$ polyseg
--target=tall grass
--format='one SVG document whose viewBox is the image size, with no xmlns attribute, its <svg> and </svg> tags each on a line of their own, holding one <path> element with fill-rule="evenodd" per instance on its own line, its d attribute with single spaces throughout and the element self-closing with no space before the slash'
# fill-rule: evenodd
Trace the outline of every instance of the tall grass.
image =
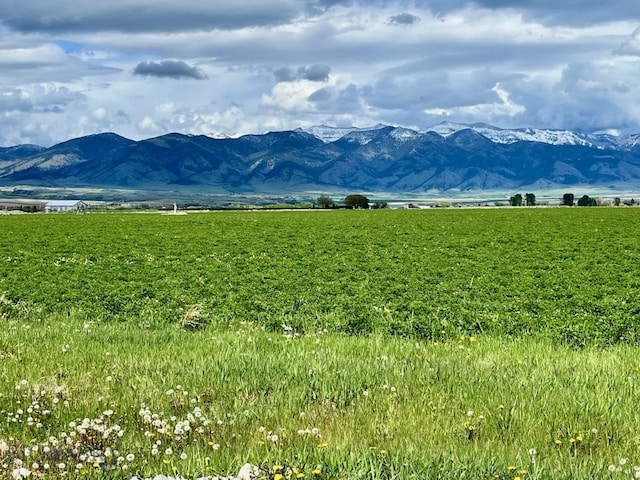
<svg viewBox="0 0 640 480">
<path fill-rule="evenodd" d="M 235 323 L 224 329 L 189 331 L 173 326 L 141 331 L 135 324 L 97 324 L 52 317 L 33 324 L 6 320 L 0 343 L 2 382 L 0 437 L 9 450 L 2 455 L 2 472 L 8 476 L 19 459 L 36 473 L 58 479 L 64 471 L 70 477 L 127 478 L 134 474 L 151 477 L 160 473 L 192 477 L 236 472 L 245 462 L 261 466 L 263 478 L 274 478 L 279 472 L 316 478 L 609 478 L 610 474 L 631 477 L 640 463 L 637 400 L 640 394 L 640 359 L 636 348 L 622 345 L 605 349 L 590 347 L 577 351 L 540 339 L 508 339 L 489 336 L 444 338 L 432 343 L 384 336 L 351 337 L 322 333 L 299 335 L 288 329 L 275 334 L 250 323 Z M 84 418 L 122 427 L 122 436 L 109 435 L 104 441 L 77 432 Z M 190 432 L 175 433 L 178 423 L 190 420 Z M 144 420 L 145 413 L 153 417 L 162 428 Z M 74 439 L 63 449 L 65 437 Z M 103 452 L 116 450 L 111 459 Z"/>
</svg>

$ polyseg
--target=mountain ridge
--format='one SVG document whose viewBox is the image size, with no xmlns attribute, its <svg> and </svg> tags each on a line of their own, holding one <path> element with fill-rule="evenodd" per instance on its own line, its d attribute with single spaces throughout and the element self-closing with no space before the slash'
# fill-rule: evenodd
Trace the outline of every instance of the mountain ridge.
<svg viewBox="0 0 640 480">
<path fill-rule="evenodd" d="M 630 135 L 623 138 L 559 130 L 524 129 L 508 130 L 485 124 L 468 125 L 444 122 L 423 131 L 380 124 L 366 128 L 321 126 L 232 137 L 172 133 L 136 141 L 109 132 L 71 139 L 48 148 L 30 146 L 0 147 L 0 186 L 21 184 L 52 187 L 85 187 L 151 189 L 189 188 L 194 190 L 249 193 L 348 190 L 413 193 L 474 191 L 524 188 L 529 186 L 566 187 L 581 185 L 608 188 L 640 188 L 640 135 Z"/>
</svg>

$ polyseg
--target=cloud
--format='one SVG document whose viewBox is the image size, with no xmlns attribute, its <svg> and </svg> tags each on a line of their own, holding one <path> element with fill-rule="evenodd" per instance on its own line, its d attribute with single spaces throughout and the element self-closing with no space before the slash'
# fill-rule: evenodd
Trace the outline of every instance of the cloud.
<svg viewBox="0 0 640 480">
<path fill-rule="evenodd" d="M 627 55 L 640 56 L 640 27 L 634 31 L 629 40 L 623 43 L 616 51 L 617 54 L 623 55 Z"/>
<path fill-rule="evenodd" d="M 287 67 L 283 67 L 277 69 L 273 72 L 277 82 L 290 82 L 295 81 L 298 77 L 296 73 L 292 68 Z"/>
<path fill-rule="evenodd" d="M 146 0 L 111 0 L 107 2 L 80 2 L 73 0 L 59 0 L 52 2 L 45 0 L 24 0 L 11 5 L 4 3 L 0 4 L 0 18 L 5 25 L 14 30 L 27 33 L 44 32 L 60 34 L 101 32 L 166 32 L 212 30 L 227 30 L 246 27 L 261 27 L 282 24 L 290 21 L 299 14 L 300 8 L 295 0 L 274 0 L 267 2 L 260 0 L 247 0 L 240 2 L 232 0 L 218 0 L 214 6 L 208 3 L 194 0 L 183 0 L 179 2 L 167 0 L 159 0 L 152 3 Z"/>
<path fill-rule="evenodd" d="M 316 64 L 306 67 L 301 67 L 297 70 L 300 78 L 316 82 L 325 82 L 328 80 L 329 76 L 331 70 L 329 66 Z"/>
<path fill-rule="evenodd" d="M 389 24 L 396 25 L 404 26 L 413 25 L 420 21 L 420 17 L 409 13 L 403 13 L 395 15 L 389 17 L 388 22 Z"/>
<path fill-rule="evenodd" d="M 527 19 L 542 22 L 548 25 L 591 25 L 595 23 L 602 23 L 620 21 L 640 20 L 640 10 L 634 0 L 609 0 L 605 2 L 598 0 L 567 0 L 560 2 L 553 0 L 532 0 L 525 2 L 521 0 L 474 0 L 474 5 L 491 10 L 509 10 L 521 12 Z M 447 12 L 461 8 L 465 2 L 458 0 L 450 2 L 446 0 L 434 0 L 431 4 L 436 11 Z"/>
<path fill-rule="evenodd" d="M 62 87 L 50 83 L 46 84 L 31 85 L 27 88 L 23 87 L 13 88 L 2 91 L 0 89 L 0 111 L 9 112 L 49 112 L 58 113 L 70 105 L 85 102 L 86 96 L 81 93 L 72 91 L 66 87 Z"/>
<path fill-rule="evenodd" d="M 51 83 L 43 83 L 18 87 L 0 88 L 0 145 L 13 145 L 23 143 L 31 143 L 48 146 L 55 140 L 67 139 L 73 136 L 77 136 L 78 131 L 76 123 L 66 116 L 71 112 L 71 117 L 76 120 L 80 115 L 76 113 L 86 108 L 87 97 L 82 93 L 73 91 L 68 88 Z"/>
<path fill-rule="evenodd" d="M 21 45 L 4 43 L 0 41 L 0 84 L 15 86 L 17 82 L 33 82 L 38 83 L 55 81 L 63 82 L 75 79 L 117 73 L 119 69 L 86 61 L 76 56 L 67 54 L 60 46 L 52 43 L 37 41 L 25 42 Z"/>
<path fill-rule="evenodd" d="M 617 128 L 625 133 L 640 132 L 640 84 L 636 81 L 640 57 L 640 11 L 635 0 L 569 0 L 560 3 L 555 0 L 277 0 L 217 0 L 215 7 L 200 0 L 113 0 L 93 3 L 74 0 L 22 0 L 18 2 L 0 2 L 0 142 L 31 141 L 42 144 L 107 130 L 135 139 L 171 131 L 190 133 L 251 133 L 319 124 L 366 126 L 380 122 L 422 129 L 442 120 L 495 123 L 499 127 Z M 187 89 L 165 79 L 207 79 L 206 83 L 192 81 Z"/>
<path fill-rule="evenodd" d="M 133 71 L 133 75 L 149 76 L 161 78 L 184 79 L 190 79 L 203 80 L 208 78 L 206 74 L 199 68 L 190 66 L 182 61 L 166 60 L 158 63 L 146 61 L 138 64 Z"/>
<path fill-rule="evenodd" d="M 299 80 L 308 80 L 314 82 L 326 82 L 329 78 L 332 69 L 327 65 L 317 64 L 299 67 L 296 71 L 289 67 L 283 67 L 276 69 L 273 73 L 277 82 L 293 82 Z"/>
<path fill-rule="evenodd" d="M 351 114 L 355 113 L 362 114 L 362 107 L 364 104 L 360 88 L 356 85 L 352 83 L 345 86 L 339 86 L 325 87 L 318 90 L 313 93 L 308 97 L 308 101 L 312 103 L 319 111 L 330 112 L 337 114 Z"/>
</svg>

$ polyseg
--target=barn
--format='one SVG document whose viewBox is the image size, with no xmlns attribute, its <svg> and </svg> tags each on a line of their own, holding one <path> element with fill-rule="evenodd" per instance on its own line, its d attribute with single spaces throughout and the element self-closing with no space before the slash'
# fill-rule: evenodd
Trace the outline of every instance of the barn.
<svg viewBox="0 0 640 480">
<path fill-rule="evenodd" d="M 59 212 L 72 212 L 79 213 L 84 212 L 88 209 L 88 205 L 81 200 L 55 200 L 47 203 L 44 209 L 46 213 Z"/>
</svg>

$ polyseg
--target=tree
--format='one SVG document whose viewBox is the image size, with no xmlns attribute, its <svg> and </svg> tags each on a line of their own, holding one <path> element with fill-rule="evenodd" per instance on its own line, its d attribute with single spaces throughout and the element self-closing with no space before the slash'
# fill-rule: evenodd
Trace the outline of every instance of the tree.
<svg viewBox="0 0 640 480">
<path fill-rule="evenodd" d="M 369 209 L 369 199 L 363 195 L 355 194 L 346 196 L 344 202 L 347 208 L 352 208 Z"/>
<path fill-rule="evenodd" d="M 614 202 L 615 206 L 620 206 L 621 202 L 621 198 L 619 197 L 615 197 Z"/>
<path fill-rule="evenodd" d="M 578 200 L 577 205 L 580 206 L 597 206 L 596 198 L 592 198 L 587 195 L 584 195 Z"/>
<path fill-rule="evenodd" d="M 327 209 L 331 208 L 335 208 L 335 204 L 334 200 L 330 197 L 326 195 L 322 195 L 316 199 L 316 204 L 317 204 L 319 208 L 323 208 Z"/>
<path fill-rule="evenodd" d="M 575 205 L 574 204 L 574 194 L 572 193 L 565 193 L 563 196 L 562 205 L 571 206 Z"/>
<path fill-rule="evenodd" d="M 375 209 L 387 209 L 388 207 L 388 203 L 383 201 L 377 201 L 373 204 L 372 208 Z"/>
<path fill-rule="evenodd" d="M 527 206 L 535 206 L 536 204 L 536 198 L 535 194 L 531 193 L 526 193 L 525 196 L 525 201 Z"/>
<path fill-rule="evenodd" d="M 519 194 L 513 195 L 515 196 L 510 197 L 509 202 L 511 206 L 521 206 L 522 204 L 522 195 L 518 193 Z"/>
</svg>

